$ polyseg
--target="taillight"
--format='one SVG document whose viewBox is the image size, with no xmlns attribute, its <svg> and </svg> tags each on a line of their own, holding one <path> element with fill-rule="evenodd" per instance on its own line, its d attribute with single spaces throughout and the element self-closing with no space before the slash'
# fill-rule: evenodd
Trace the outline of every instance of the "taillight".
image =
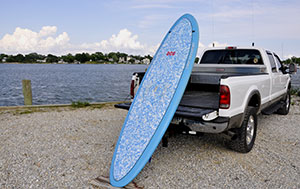
<svg viewBox="0 0 300 189">
<path fill-rule="evenodd" d="M 219 107 L 222 109 L 228 109 L 230 106 L 230 90 L 228 86 L 222 85 L 220 87 L 220 96 Z"/>
<path fill-rule="evenodd" d="M 134 97 L 134 87 L 135 81 L 133 78 L 131 81 L 130 94 L 132 100 Z"/>
</svg>

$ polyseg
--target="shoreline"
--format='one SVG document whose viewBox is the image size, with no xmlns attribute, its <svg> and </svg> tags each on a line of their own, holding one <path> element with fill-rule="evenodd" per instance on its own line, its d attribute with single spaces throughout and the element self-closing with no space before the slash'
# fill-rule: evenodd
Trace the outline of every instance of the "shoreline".
<svg viewBox="0 0 300 189">
<path fill-rule="evenodd" d="M 58 62 L 50 63 L 38 63 L 40 62 L 34 63 L 29 63 L 13 62 L 0 62 L 0 66 L 2 64 L 43 64 L 41 65 L 46 64 L 51 64 L 66 65 L 77 65 L 92 64 L 105 64 L 120 65 L 118 64 L 123 65 L 149 65 L 147 64 L 140 64 L 132 63 L 130 64 L 126 63 L 122 63 L 106 62 L 101 63 L 99 62 L 100 63 L 96 62 L 88 62 L 77 64 L 79 63 L 56 63 Z"/>
<path fill-rule="evenodd" d="M 41 112 L 62 111 L 82 109 L 95 109 L 110 108 L 114 108 L 114 105 L 118 103 L 123 103 L 128 102 L 130 101 L 113 101 L 109 102 L 99 102 L 89 103 L 89 105 L 82 107 L 75 106 L 71 104 L 57 104 L 37 105 L 33 105 L 13 106 L 0 106 L 0 115 L 3 114 L 11 114 L 15 115 L 28 114 L 39 112 Z"/>
<path fill-rule="evenodd" d="M 28 105 L 12 106 L 0 106 L 0 112 L 1 110 L 16 109 L 21 109 L 38 108 L 44 108 L 67 107 L 72 107 L 72 104 L 43 104 L 41 105 Z M 114 105 L 114 104 L 127 102 L 129 101 L 111 101 L 109 102 L 93 102 L 88 104 L 90 104 L 89 106 L 91 107 L 99 105 Z"/>
</svg>

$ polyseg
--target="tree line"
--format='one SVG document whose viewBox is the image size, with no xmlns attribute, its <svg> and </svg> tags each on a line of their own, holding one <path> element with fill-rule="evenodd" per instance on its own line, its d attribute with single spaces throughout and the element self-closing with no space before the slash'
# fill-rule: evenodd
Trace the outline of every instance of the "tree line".
<svg viewBox="0 0 300 189">
<path fill-rule="evenodd" d="M 286 64 L 294 63 L 300 65 L 300 57 L 298 58 L 294 56 L 292 57 L 287 59 L 282 62 Z"/>
<path fill-rule="evenodd" d="M 25 55 L 21 54 L 14 55 L 0 54 L 0 62 L 6 62 L 10 63 L 14 62 L 23 63 L 56 63 L 60 62 L 69 63 L 74 63 L 78 62 L 83 63 L 106 63 L 104 62 L 110 63 L 114 63 L 112 62 L 118 63 L 121 57 L 123 61 L 122 63 L 141 63 L 142 60 L 147 58 L 150 62 L 153 58 L 153 57 L 149 55 L 144 56 L 136 55 L 129 55 L 125 53 L 115 52 L 111 52 L 106 54 L 101 52 L 96 52 L 91 54 L 82 52 L 84 53 L 78 53 L 74 55 L 70 53 L 66 55 L 58 56 L 51 54 L 46 55 L 42 55 L 37 53 L 30 53 Z M 283 61 L 284 64 L 296 63 L 296 64 L 300 65 L 300 58 L 294 56 Z M 196 57 L 195 62 L 199 62 L 199 57 Z"/>
<path fill-rule="evenodd" d="M 30 53 L 25 55 L 21 54 L 14 55 L 0 54 L 0 62 L 6 62 L 10 63 L 14 62 L 23 63 L 56 63 L 60 62 L 69 63 L 77 63 L 75 62 L 86 63 L 88 62 L 97 63 L 113 62 L 118 63 L 120 59 L 121 57 L 123 61 L 124 62 L 129 63 L 133 63 L 140 62 L 144 59 L 147 58 L 151 61 L 153 57 L 149 55 L 144 56 L 136 55 L 129 55 L 125 53 L 115 52 L 111 52 L 106 54 L 101 52 L 96 52 L 91 54 L 82 52 L 84 53 L 78 53 L 74 55 L 70 53 L 66 55 L 58 56 L 52 54 L 44 55 L 36 53 Z"/>
</svg>

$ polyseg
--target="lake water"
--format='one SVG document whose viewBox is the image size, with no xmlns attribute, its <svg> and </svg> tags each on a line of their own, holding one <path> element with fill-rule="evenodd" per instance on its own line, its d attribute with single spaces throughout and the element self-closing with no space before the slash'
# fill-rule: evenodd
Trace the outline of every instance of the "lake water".
<svg viewBox="0 0 300 189">
<path fill-rule="evenodd" d="M 70 64 L 0 64 L 0 106 L 8 106 L 23 105 L 22 80 L 27 79 L 31 80 L 33 99 L 33 104 L 37 105 L 42 104 L 65 104 L 80 100 L 81 101 L 95 102 L 114 101 L 119 101 L 129 99 L 129 94 L 131 78 L 133 72 L 144 71 L 146 67 L 145 65 L 114 65 Z"/>
<path fill-rule="evenodd" d="M 143 72 L 147 66 L 145 65 L 100 65 L 82 64 L 78 65 L 74 64 L 9 64 L 0 64 L 0 106 L 8 106 L 23 105 L 22 82 L 23 79 L 27 79 L 31 80 L 33 99 L 33 104 L 37 105 L 44 104 L 66 104 L 75 101 L 101 102 L 110 101 L 119 101 L 129 99 L 129 93 L 131 77 L 133 72 Z M 300 87 L 300 74 L 298 69 L 297 74 L 292 76 L 292 85 L 295 87 Z"/>
</svg>

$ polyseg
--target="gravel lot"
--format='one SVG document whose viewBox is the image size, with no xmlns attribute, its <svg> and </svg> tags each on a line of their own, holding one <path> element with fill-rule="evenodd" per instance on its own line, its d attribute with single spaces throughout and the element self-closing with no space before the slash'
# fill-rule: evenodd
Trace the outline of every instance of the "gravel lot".
<svg viewBox="0 0 300 189">
<path fill-rule="evenodd" d="M 108 176 L 113 151 L 127 111 L 107 107 L 99 109 L 88 108 L 78 109 L 54 109 L 44 112 L 28 112 L 0 111 L 0 188 L 93 188 L 89 181 L 99 176 Z M 259 123 L 256 143 L 253 150 L 247 154 L 240 154 L 227 149 L 221 136 L 208 134 L 203 136 L 177 135 L 170 138 L 168 148 L 163 148 L 160 143 L 151 160 L 134 180 L 137 185 L 146 188 L 300 188 L 300 107 L 297 102 L 291 109 L 289 115 L 283 116 L 274 114 L 269 116 L 261 115 L 258 118 Z"/>
</svg>

